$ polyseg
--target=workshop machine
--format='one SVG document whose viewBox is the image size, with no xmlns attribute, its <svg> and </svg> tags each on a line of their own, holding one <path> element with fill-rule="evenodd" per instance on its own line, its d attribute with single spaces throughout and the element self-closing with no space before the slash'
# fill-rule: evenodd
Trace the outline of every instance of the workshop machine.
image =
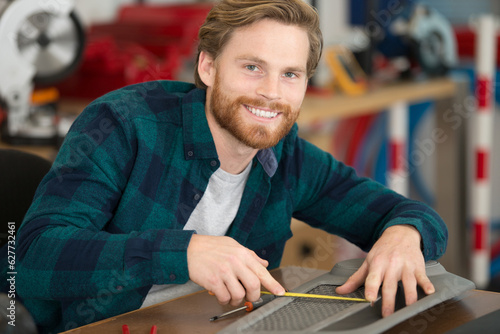
<svg viewBox="0 0 500 334">
<path fill-rule="evenodd" d="M 369 39 L 369 45 L 362 50 L 354 50 L 362 68 L 368 75 L 372 75 L 375 70 L 372 66 L 374 54 L 377 51 L 391 61 L 397 60 L 403 76 L 411 76 L 412 67 L 417 67 L 428 76 L 440 76 L 458 64 L 456 39 L 452 25 L 445 17 L 432 7 L 420 3 L 416 0 L 403 0 L 396 2 L 389 0 L 359 0 L 351 2 L 351 20 L 353 25 L 364 25 L 366 34 Z"/>
<path fill-rule="evenodd" d="M 406 307 L 404 289 L 401 281 L 398 285 L 395 303 L 395 312 L 391 315 L 384 318 L 381 311 L 382 301 L 380 297 L 372 304 L 353 300 L 364 298 L 364 286 L 350 294 L 340 296 L 336 294 L 335 289 L 346 282 L 348 278 L 357 271 L 365 259 L 352 259 L 337 263 L 331 271 L 311 280 L 296 288 L 293 292 L 302 298 L 288 297 L 278 297 L 234 322 L 217 333 L 222 334 L 236 333 L 283 334 L 302 334 L 309 333 L 348 334 L 383 333 L 398 324 L 430 308 L 448 300 L 459 296 L 475 287 L 474 283 L 466 279 L 448 272 L 442 265 L 435 261 L 427 261 L 426 266 L 426 273 L 436 290 L 434 294 L 427 295 L 418 287 L 418 301 Z M 306 295 L 347 297 L 351 300 L 340 300 L 304 298 Z"/>
<path fill-rule="evenodd" d="M 457 52 L 456 39 L 451 25 L 446 18 L 434 9 L 424 5 L 416 4 L 410 10 L 395 18 L 386 31 L 387 36 L 394 37 L 401 40 L 405 40 L 410 46 L 410 52 L 417 61 L 425 73 L 431 76 L 440 76 L 444 74 L 451 68 L 457 64 Z M 391 54 L 391 50 L 394 46 L 392 38 L 385 38 L 383 42 L 380 42 L 378 47 L 386 54 Z"/>
<path fill-rule="evenodd" d="M 81 23 L 74 11 L 74 0 L 24 0 L 0 1 L 0 117 L 2 140 L 12 144 L 49 144 L 57 142 L 57 124 L 56 109 L 53 103 L 58 97 L 50 87 L 70 74 L 77 66 L 83 56 L 85 33 Z M 45 89 L 45 95 L 50 97 L 44 104 L 43 98 L 32 101 L 35 88 Z"/>
</svg>

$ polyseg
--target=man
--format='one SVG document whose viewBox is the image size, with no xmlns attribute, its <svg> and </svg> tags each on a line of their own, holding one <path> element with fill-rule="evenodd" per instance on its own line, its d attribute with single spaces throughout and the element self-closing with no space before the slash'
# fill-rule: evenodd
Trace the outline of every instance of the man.
<svg viewBox="0 0 500 334">
<path fill-rule="evenodd" d="M 92 322 L 170 298 L 180 291 L 185 293 L 198 285 L 213 292 L 221 304 L 237 305 L 244 299 L 256 301 L 262 285 L 277 295 L 285 289 L 269 275 L 268 269 L 279 266 L 285 242 L 291 237 L 290 221 L 293 217 L 346 238 L 366 250 L 371 249 L 362 267 L 337 291 L 346 294 L 364 284 L 366 299 L 374 301 L 381 286 L 384 317 L 393 312 L 397 282 L 402 279 L 408 305 L 417 299 L 417 284 L 428 294 L 435 290 L 425 274 L 424 260 L 437 258 L 444 252 L 447 238 L 446 227 L 435 212 L 423 204 L 405 199 L 371 180 L 357 177 L 353 170 L 298 137 L 295 124 L 308 82 L 320 59 L 322 43 L 317 14 L 301 0 L 224 0 L 216 5 L 201 28 L 195 80 L 198 87 L 185 83 L 159 81 L 130 86 L 106 95 L 91 103 L 73 125 L 50 172 L 42 182 L 18 235 L 18 291 L 42 331 L 62 330 Z"/>
</svg>

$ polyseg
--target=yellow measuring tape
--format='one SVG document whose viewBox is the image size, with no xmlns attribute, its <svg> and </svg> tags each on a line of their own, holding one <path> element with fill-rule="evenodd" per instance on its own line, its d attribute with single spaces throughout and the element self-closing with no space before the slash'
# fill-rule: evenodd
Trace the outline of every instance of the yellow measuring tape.
<svg viewBox="0 0 500 334">
<path fill-rule="evenodd" d="M 285 294 L 283 295 L 275 295 L 278 297 L 286 296 L 291 297 L 316 298 L 323 299 L 346 300 L 344 301 L 368 302 L 370 302 L 368 300 L 360 298 L 343 297 L 337 296 L 321 295 L 313 294 L 297 293 L 289 292 L 285 292 Z M 265 291 L 261 291 L 261 294 L 272 294 L 272 293 Z"/>
</svg>

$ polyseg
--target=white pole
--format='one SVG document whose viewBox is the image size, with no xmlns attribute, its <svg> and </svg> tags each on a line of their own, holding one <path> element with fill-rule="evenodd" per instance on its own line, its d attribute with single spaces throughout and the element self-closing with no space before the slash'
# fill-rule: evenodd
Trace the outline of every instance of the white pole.
<svg viewBox="0 0 500 334">
<path fill-rule="evenodd" d="M 407 102 L 399 101 L 391 106 L 388 111 L 389 115 L 389 160 L 388 183 L 388 187 L 393 190 L 404 196 L 409 196 L 408 161 L 408 149 L 409 127 L 409 119 L 408 114 L 409 110 Z"/>
<path fill-rule="evenodd" d="M 472 195 L 470 199 L 470 204 L 472 219 L 472 254 L 471 275 L 478 288 L 485 288 L 490 281 L 490 232 L 491 210 L 491 155 L 493 142 L 494 110 L 495 106 L 494 99 L 494 78 L 496 66 L 496 29 L 495 16 L 485 15 L 479 18 L 476 34 L 476 88 L 477 112 L 474 116 L 473 154 L 474 154 Z"/>
</svg>

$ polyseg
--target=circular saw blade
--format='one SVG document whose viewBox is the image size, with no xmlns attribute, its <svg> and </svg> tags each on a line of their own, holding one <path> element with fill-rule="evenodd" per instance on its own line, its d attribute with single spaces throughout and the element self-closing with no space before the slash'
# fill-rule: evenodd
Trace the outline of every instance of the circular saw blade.
<svg viewBox="0 0 500 334">
<path fill-rule="evenodd" d="M 61 80 L 74 70 L 81 59 L 84 47 L 84 32 L 80 22 L 73 12 L 68 16 L 59 16 L 45 12 L 39 12 L 27 18 L 23 23 L 17 35 L 17 42 L 20 54 L 26 60 L 35 66 L 36 70 L 34 81 L 39 84 L 50 84 Z"/>
</svg>

